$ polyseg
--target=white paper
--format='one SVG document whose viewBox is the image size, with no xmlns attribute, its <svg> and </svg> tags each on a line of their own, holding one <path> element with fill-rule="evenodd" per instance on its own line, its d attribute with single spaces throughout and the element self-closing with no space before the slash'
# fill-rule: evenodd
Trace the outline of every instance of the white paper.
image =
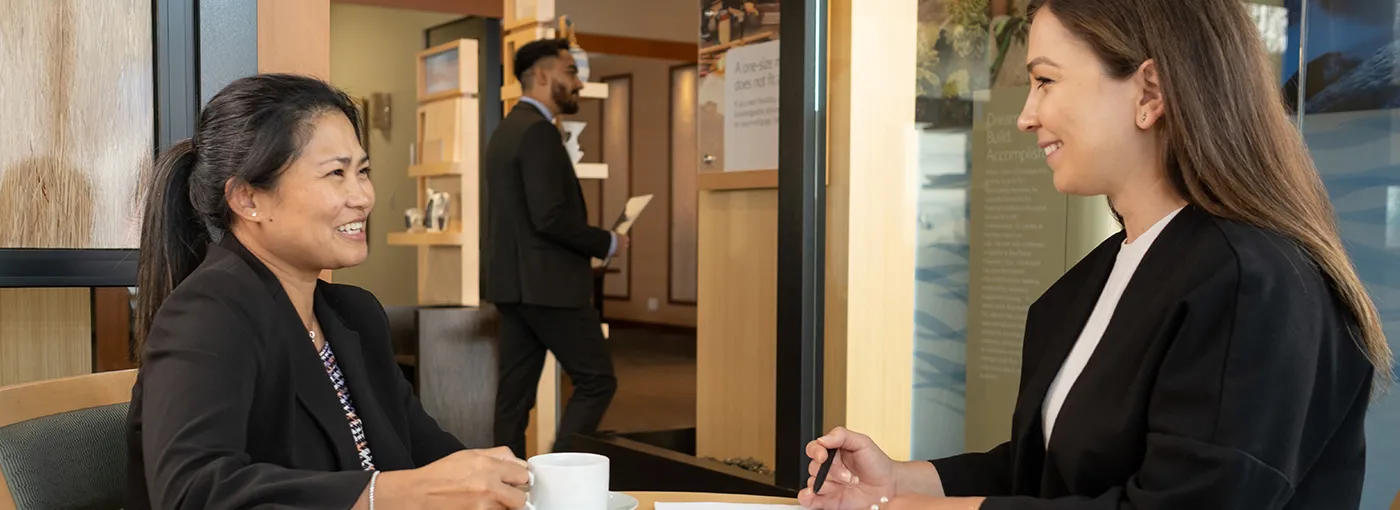
<svg viewBox="0 0 1400 510">
<path fill-rule="evenodd" d="M 803 510 L 803 507 L 796 505 L 758 504 L 722 503 L 705 503 L 701 502 L 679 503 L 675 503 L 655 502 L 655 510 Z"/>
<path fill-rule="evenodd" d="M 625 235 L 628 234 L 632 225 L 653 198 L 653 194 L 648 194 L 630 198 L 625 205 L 624 210 L 615 223 L 612 231 Z"/>
<path fill-rule="evenodd" d="M 631 227 L 652 199 L 654 195 L 648 194 L 630 198 L 625 205 L 622 213 L 615 222 L 612 231 L 623 235 L 628 235 Z M 596 269 L 609 265 L 612 260 L 610 256 L 607 260 L 591 259 L 591 268 Z"/>
</svg>

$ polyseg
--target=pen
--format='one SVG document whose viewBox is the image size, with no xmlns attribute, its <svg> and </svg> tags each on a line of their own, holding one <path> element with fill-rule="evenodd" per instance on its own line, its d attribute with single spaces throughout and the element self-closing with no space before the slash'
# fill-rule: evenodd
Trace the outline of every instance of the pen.
<svg viewBox="0 0 1400 510">
<path fill-rule="evenodd" d="M 819 493 L 829 472 L 837 453 L 838 449 L 834 448 L 827 448 L 828 457 L 821 465 L 815 478 L 813 488 L 813 493 L 815 494 Z"/>
</svg>

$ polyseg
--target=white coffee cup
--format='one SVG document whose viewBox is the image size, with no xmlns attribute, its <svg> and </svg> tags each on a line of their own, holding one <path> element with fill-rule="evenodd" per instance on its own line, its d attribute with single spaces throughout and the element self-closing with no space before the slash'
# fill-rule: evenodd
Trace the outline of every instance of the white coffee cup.
<svg viewBox="0 0 1400 510">
<path fill-rule="evenodd" d="M 550 453 L 529 458 L 530 489 L 525 507 L 529 510 L 607 510 L 608 505 L 610 464 L 608 457 L 586 453 Z"/>
</svg>

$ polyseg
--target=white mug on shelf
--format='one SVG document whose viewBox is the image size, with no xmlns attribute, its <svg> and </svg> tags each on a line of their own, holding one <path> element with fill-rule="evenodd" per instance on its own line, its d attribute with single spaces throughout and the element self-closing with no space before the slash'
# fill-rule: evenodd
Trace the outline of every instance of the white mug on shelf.
<svg viewBox="0 0 1400 510">
<path fill-rule="evenodd" d="M 526 506 L 526 510 L 608 510 L 610 462 L 606 456 L 586 453 L 550 453 L 529 458 L 530 487 Z"/>
</svg>

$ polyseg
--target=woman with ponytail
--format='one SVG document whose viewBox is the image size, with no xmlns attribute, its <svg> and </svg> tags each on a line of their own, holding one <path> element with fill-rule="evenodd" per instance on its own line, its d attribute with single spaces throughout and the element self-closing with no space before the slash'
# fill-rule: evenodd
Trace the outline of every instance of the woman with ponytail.
<svg viewBox="0 0 1400 510">
<path fill-rule="evenodd" d="M 316 79 L 289 75 L 259 75 L 232 82 L 203 108 L 193 139 L 174 144 L 162 155 L 146 192 L 136 319 L 141 365 L 129 413 L 128 508 L 205 509 L 269 507 L 320 509 L 375 508 L 446 508 L 504 510 L 524 505 L 525 465 L 506 448 L 470 451 L 426 414 L 393 359 L 385 311 L 373 295 L 361 289 L 318 280 L 320 272 L 358 265 L 368 256 L 364 227 L 375 202 L 367 157 L 359 142 L 357 111 L 347 95 Z"/>
<path fill-rule="evenodd" d="M 1007 441 L 990 450 L 931 461 L 894 462 L 864 435 L 839 428 L 808 445 L 812 474 L 837 449 L 831 476 L 818 492 L 803 490 L 798 499 L 811 510 L 909 510 L 1356 509 L 1360 505 L 1366 466 L 1365 418 L 1369 402 L 1392 381 L 1391 355 L 1376 308 L 1343 249 L 1331 203 L 1296 127 L 1291 123 L 1259 35 L 1241 0 L 1031 0 L 1027 63 L 1031 84 L 1018 127 L 1037 136 L 1058 191 L 1083 196 L 1107 195 L 1125 227 L 1071 268 L 1030 307 L 1026 321 L 1018 396 Z"/>
</svg>

